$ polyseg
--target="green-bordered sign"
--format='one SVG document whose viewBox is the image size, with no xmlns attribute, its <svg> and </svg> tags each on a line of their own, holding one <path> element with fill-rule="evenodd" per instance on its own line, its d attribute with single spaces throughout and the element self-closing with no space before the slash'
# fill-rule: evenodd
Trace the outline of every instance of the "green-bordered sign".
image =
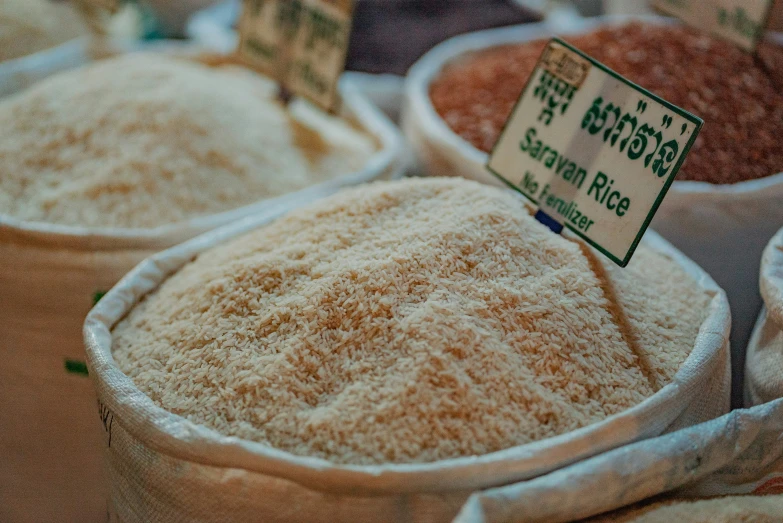
<svg viewBox="0 0 783 523">
<path fill-rule="evenodd" d="M 561 40 L 555 37 L 545 49 L 490 156 L 487 168 L 507 184 L 520 192 L 538 206 L 546 218 L 570 229 L 621 266 L 627 265 L 691 147 L 703 123 L 701 119 L 671 104 L 629 81 Z"/>
<path fill-rule="evenodd" d="M 771 10 L 775 0 L 653 0 L 652 4 L 656 9 L 678 18 L 687 24 L 706 31 L 730 41 L 748 51 L 754 51 L 758 43 L 763 36 Z"/>
<path fill-rule="evenodd" d="M 327 110 L 333 110 L 339 101 L 337 86 L 340 76 L 344 70 L 353 16 L 354 0 L 244 0 L 243 11 L 239 25 L 240 38 L 238 52 L 251 65 L 279 82 L 292 93 L 306 97 Z"/>
</svg>

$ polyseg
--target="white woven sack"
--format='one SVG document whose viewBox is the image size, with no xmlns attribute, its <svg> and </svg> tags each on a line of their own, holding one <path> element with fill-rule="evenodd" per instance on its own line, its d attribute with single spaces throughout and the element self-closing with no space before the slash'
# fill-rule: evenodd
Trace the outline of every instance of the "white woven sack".
<svg viewBox="0 0 783 523">
<path fill-rule="evenodd" d="M 782 494 L 783 489 L 783 228 L 771 240 L 764 252 L 761 267 L 761 290 L 765 304 L 748 347 L 745 377 L 746 408 L 699 425 L 612 451 L 533 480 L 474 494 L 460 512 L 457 523 L 541 522 L 554 523 L 570 521 L 594 515 L 677 489 L 678 496 L 698 498 L 732 494 Z"/>
<path fill-rule="evenodd" d="M 783 228 L 770 241 L 763 254 L 760 272 L 760 288 L 765 305 L 760 315 L 748 347 L 745 374 L 745 403 L 749 406 L 761 404 L 783 396 Z"/>
<path fill-rule="evenodd" d="M 99 440 L 96 435 L 96 410 L 94 390 L 87 376 L 66 372 L 65 361 L 85 361 L 81 327 L 97 293 L 107 290 L 142 259 L 199 234 L 252 214 L 273 215 L 333 193 L 349 185 L 402 174 L 402 138 L 387 118 L 348 85 L 340 89 L 345 101 L 345 114 L 378 140 L 379 148 L 363 170 L 294 193 L 218 214 L 197 218 L 183 223 L 151 229 L 96 229 L 19 221 L 0 214 L 0 353 L 4 362 L 0 366 L 0 521 L 79 521 L 105 521 L 106 506 Z"/>
<path fill-rule="evenodd" d="M 43 78 L 59 71 L 77 66 L 85 62 L 87 54 L 88 38 L 77 38 L 64 43 L 50 49 L 44 50 L 22 57 L 0 62 L 0 97 L 15 93 Z"/>
<path fill-rule="evenodd" d="M 240 0 L 226 0 L 198 11 L 191 16 L 187 22 L 185 29 L 185 33 L 187 37 L 197 43 L 215 51 L 227 53 L 236 49 L 238 41 L 238 34 L 234 27 L 240 15 L 242 7 Z"/>
<path fill-rule="evenodd" d="M 97 47 L 107 45 L 91 42 L 91 36 L 85 35 L 67 41 L 47 49 L 43 49 L 33 53 L 0 62 L 0 97 L 15 93 L 45 77 L 60 71 L 72 68 L 82 64 L 89 60 L 91 46 Z M 111 44 L 125 48 L 140 44 L 136 40 L 142 33 L 141 23 L 138 19 L 141 15 L 136 11 L 137 7 L 125 3 L 121 10 L 111 18 L 107 27 L 108 33 L 111 40 Z"/>
<path fill-rule="evenodd" d="M 677 489 L 677 497 L 701 498 L 729 494 L 762 494 L 783 493 L 783 398 L 749 409 L 739 409 L 711 421 L 614 450 L 535 479 L 473 494 L 462 508 L 454 523 L 562 523 L 574 521 L 632 504 L 650 497 Z"/>
<path fill-rule="evenodd" d="M 716 185 L 703 182 L 675 181 L 657 212 L 651 226 L 707 271 L 727 293 L 731 306 L 733 327 L 731 337 L 735 404 L 741 404 L 741 386 L 745 347 L 761 305 L 758 289 L 758 267 L 762 251 L 769 237 L 783 225 L 783 172 L 769 177 L 730 185 Z M 435 47 L 421 58 L 410 70 L 406 79 L 403 113 L 403 131 L 417 155 L 422 170 L 431 174 L 460 176 L 501 187 L 501 182 L 484 168 L 488 156 L 452 131 L 433 108 L 429 95 L 429 85 L 447 63 L 472 52 L 504 44 L 524 42 L 558 35 L 586 33 L 603 26 L 637 20 L 655 23 L 672 23 L 667 19 L 653 16 L 637 17 L 606 16 L 583 20 L 564 29 L 544 23 L 532 24 L 475 32 L 453 38 Z"/>
<path fill-rule="evenodd" d="M 106 430 L 105 455 L 110 470 L 112 520 L 128 522 L 373 521 L 446 521 L 453 517 L 470 491 L 533 477 L 613 448 L 719 416 L 728 410 L 729 374 L 728 334 L 730 318 L 726 296 L 704 272 L 652 232 L 645 237 L 647 244 L 673 258 L 713 296 L 693 349 L 672 382 L 640 404 L 603 421 L 571 433 L 477 457 L 468 457 L 423 464 L 391 464 L 376 466 L 335 465 L 322 459 L 297 456 L 254 442 L 222 436 L 215 431 L 169 413 L 152 403 L 116 365 L 111 354 L 111 328 L 143 297 L 200 252 L 268 222 L 267 217 L 254 217 L 202 236 L 145 260 L 112 289 L 89 314 L 85 324 L 85 339 L 91 375 L 101 401 Z"/>
<path fill-rule="evenodd" d="M 345 72 L 346 82 L 350 83 L 389 117 L 393 122 L 399 122 L 403 96 L 403 89 L 404 81 L 403 77 L 393 74 L 377 74 L 358 72 Z"/>
</svg>

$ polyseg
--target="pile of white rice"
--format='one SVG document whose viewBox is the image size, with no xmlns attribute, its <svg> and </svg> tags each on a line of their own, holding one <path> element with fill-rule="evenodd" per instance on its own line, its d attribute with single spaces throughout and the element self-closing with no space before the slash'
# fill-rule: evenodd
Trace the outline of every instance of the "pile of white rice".
<svg viewBox="0 0 783 523">
<path fill-rule="evenodd" d="M 323 114 L 301 101 L 286 109 L 276 99 L 274 86 L 267 79 L 238 67 L 213 67 L 190 60 L 140 52 L 102 61 L 46 79 L 26 91 L 0 101 L 0 212 L 23 220 L 95 227 L 147 228 L 232 209 L 303 188 L 342 175 L 361 170 L 377 147 L 373 140 L 344 120 Z"/>
<path fill-rule="evenodd" d="M 138 304 L 113 331 L 113 355 L 121 369 L 160 407 L 223 433 L 260 442 L 300 455 L 318 456 L 340 463 L 359 464 L 421 462 L 483 454 L 561 434 L 602 420 L 643 401 L 670 381 L 689 354 L 711 298 L 670 258 L 641 246 L 627 270 L 617 268 L 579 241 L 554 234 L 533 219 L 520 199 L 509 192 L 458 179 L 430 179 L 374 184 L 346 191 L 200 255 Z"/>
</svg>

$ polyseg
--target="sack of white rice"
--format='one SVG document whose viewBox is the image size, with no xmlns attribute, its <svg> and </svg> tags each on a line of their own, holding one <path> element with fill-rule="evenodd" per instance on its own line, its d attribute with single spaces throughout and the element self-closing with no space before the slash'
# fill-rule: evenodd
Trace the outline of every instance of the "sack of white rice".
<svg viewBox="0 0 783 523">
<path fill-rule="evenodd" d="M 589 522 L 610 521 L 645 523 L 672 521 L 691 523 L 726 523 L 738 521 L 780 523 L 783 519 L 783 352 L 783 229 L 770 241 L 763 255 L 760 280 L 765 309 L 760 316 L 747 351 L 745 382 L 746 407 L 706 423 L 640 442 L 595 457 L 529 481 L 475 493 L 461 510 L 458 523 L 499 523 L 503 522 L 548 523 L 568 522 L 602 513 L 666 493 L 665 503 L 642 502 L 636 507 L 597 517 Z"/>
<path fill-rule="evenodd" d="M 759 317 L 748 348 L 745 375 L 745 405 L 757 405 L 783 397 L 783 228 L 770 241 L 763 254 L 760 272 L 760 290 L 764 300 L 764 308 Z"/>
<path fill-rule="evenodd" d="M 571 235 L 557 236 L 535 220 L 516 193 L 455 179 L 426 179 L 368 185 L 346 191 L 265 225 L 268 220 L 253 217 L 147 259 L 110 291 L 89 315 L 84 329 L 90 372 L 97 388 L 106 429 L 105 452 L 110 478 L 112 514 L 123 521 L 449 521 L 471 490 L 532 477 L 615 447 L 718 416 L 728 410 L 728 308 L 724 293 L 700 269 L 652 233 L 626 269 L 620 269 Z"/>
<path fill-rule="evenodd" d="M 644 22 L 628 23 L 628 19 L 610 17 L 587 20 L 560 36 L 642 87 L 704 118 L 705 124 L 651 226 L 702 267 L 726 290 L 732 310 L 733 403 L 741 406 L 744 351 L 761 304 L 758 288 L 758 267 L 764 244 L 783 224 L 783 154 L 779 138 L 783 129 L 783 47 L 767 41 L 760 47 L 757 59 L 731 44 L 656 17 L 643 18 Z M 492 184 L 501 183 L 484 168 L 490 151 L 538 59 L 546 41 L 556 30 L 545 23 L 484 31 L 456 37 L 432 49 L 413 66 L 407 76 L 403 127 L 425 170 L 434 175 L 457 175 Z"/>
<path fill-rule="evenodd" d="M 81 326 L 94 301 L 144 257 L 208 230 L 250 214 L 272 215 L 335 192 L 344 186 L 396 174 L 399 170 L 400 138 L 390 122 L 352 89 L 342 89 L 345 108 L 339 117 L 325 115 L 303 101 L 294 101 L 288 110 L 275 100 L 272 82 L 234 65 L 209 66 L 194 59 L 149 53 L 123 55 L 55 75 L 22 92 L 0 100 L 0 322 L 2 363 L 0 367 L 0 478 L 0 521 L 103 520 L 105 513 L 99 441 L 94 432 L 95 395 L 85 373 Z"/>
<path fill-rule="evenodd" d="M 54 2 L 47 0 L 3 0 L 0 4 L 0 62 L 24 56 L 60 45 L 65 42 L 88 34 L 89 30 L 81 15 L 71 2 Z"/>
<path fill-rule="evenodd" d="M 78 7 L 77 0 L 1 0 L 0 5 L 0 96 L 6 96 L 26 87 L 44 76 L 69 68 L 84 62 L 87 57 L 102 52 L 108 41 L 99 46 L 92 38 L 89 24 Z M 118 12 L 103 20 L 102 28 L 111 41 L 111 45 L 127 45 L 139 39 L 144 32 L 144 25 L 140 9 L 136 3 L 123 2 Z"/>
<path fill-rule="evenodd" d="M 665 493 L 679 499 L 700 500 L 717 496 L 783 494 L 783 398 L 747 409 L 738 409 L 716 419 L 691 427 L 623 447 L 574 464 L 534 479 L 474 493 L 462 508 L 455 523 L 490 523 L 513 522 L 536 523 L 565 523 L 600 514 Z M 710 523 L 721 521 L 713 511 Z M 668 521 L 681 521 L 674 516 Z"/>
</svg>

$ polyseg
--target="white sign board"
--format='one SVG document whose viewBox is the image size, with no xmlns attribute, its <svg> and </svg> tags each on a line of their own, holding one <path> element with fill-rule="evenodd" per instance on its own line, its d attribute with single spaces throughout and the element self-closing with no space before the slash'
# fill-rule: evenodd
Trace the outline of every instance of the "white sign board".
<svg viewBox="0 0 783 523">
<path fill-rule="evenodd" d="M 240 41 L 238 51 L 251 65 L 275 79 L 292 92 L 310 99 L 325 109 L 332 110 L 338 102 L 337 83 L 344 69 L 352 23 L 354 0 L 245 0 L 239 25 Z"/>
<path fill-rule="evenodd" d="M 702 120 L 635 85 L 556 37 L 547 46 L 495 146 L 487 164 L 488 169 L 537 205 L 548 219 L 569 228 L 618 264 L 624 267 L 628 263 L 701 128 Z"/>
<path fill-rule="evenodd" d="M 688 24 L 730 41 L 748 51 L 753 51 L 763 35 L 774 0 L 653 0 L 652 5 L 657 9 L 663 12 L 676 17 Z"/>
</svg>

